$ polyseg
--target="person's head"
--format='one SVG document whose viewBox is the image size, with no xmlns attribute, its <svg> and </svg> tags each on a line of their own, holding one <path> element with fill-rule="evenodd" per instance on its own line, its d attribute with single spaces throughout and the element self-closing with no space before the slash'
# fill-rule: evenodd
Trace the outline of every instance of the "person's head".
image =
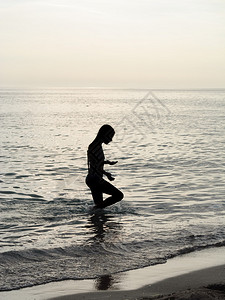
<svg viewBox="0 0 225 300">
<path fill-rule="evenodd" d="M 100 140 L 106 144 L 110 143 L 111 142 L 113 137 L 115 133 L 114 129 L 110 126 L 110 125 L 106 124 L 102 126 L 99 130 L 96 138 Z"/>
</svg>

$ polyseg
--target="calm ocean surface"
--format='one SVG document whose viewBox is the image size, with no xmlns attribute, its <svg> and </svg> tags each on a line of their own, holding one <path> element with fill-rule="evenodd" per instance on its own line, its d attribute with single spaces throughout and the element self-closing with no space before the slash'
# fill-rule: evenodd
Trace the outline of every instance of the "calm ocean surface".
<svg viewBox="0 0 225 300">
<path fill-rule="evenodd" d="M 0 290 L 7 290 L 59 280 L 92 278 L 122 271 L 165 262 L 168 258 L 206 247 L 225 245 L 225 90 L 206 90 L 186 91 L 158 90 L 152 91 L 142 90 L 78 89 L 45 89 L 43 90 L 0 90 L 0 277 Z M 117 130 L 113 142 L 103 148 L 107 159 L 119 161 L 117 165 L 104 167 L 116 177 L 114 183 L 125 195 L 124 201 L 102 211 L 92 212 L 93 203 L 91 195 L 85 183 L 85 177 L 87 172 L 86 151 L 89 144 L 94 138 L 99 128 L 107 122 Z"/>
</svg>

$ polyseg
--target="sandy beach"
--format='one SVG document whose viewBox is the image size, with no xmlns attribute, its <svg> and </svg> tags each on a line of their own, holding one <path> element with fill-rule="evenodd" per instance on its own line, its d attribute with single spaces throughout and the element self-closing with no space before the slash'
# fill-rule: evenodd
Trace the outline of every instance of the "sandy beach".
<svg viewBox="0 0 225 300">
<path fill-rule="evenodd" d="M 130 300 L 165 299 L 171 300 L 192 299 L 200 299 L 204 300 L 209 299 L 225 299 L 225 265 L 214 267 L 193 272 L 183 275 L 170 278 L 159 282 L 152 285 L 146 286 L 140 289 L 128 291 L 123 291 L 88 293 L 78 294 L 58 297 L 51 299 L 58 300 L 103 300 L 107 299 L 116 300 Z"/>
<path fill-rule="evenodd" d="M 98 299 L 125 300 L 169 299 L 225 299 L 225 247 L 219 247 L 194 252 L 176 257 L 167 261 L 167 263 L 116 274 L 112 274 L 91 280 L 68 280 L 31 287 L 13 291 L 1 292 L 0 299 L 9 300 L 23 299 L 24 300 L 30 300 L 34 299 L 39 300 L 49 299 L 68 300 L 96 300 Z"/>
</svg>

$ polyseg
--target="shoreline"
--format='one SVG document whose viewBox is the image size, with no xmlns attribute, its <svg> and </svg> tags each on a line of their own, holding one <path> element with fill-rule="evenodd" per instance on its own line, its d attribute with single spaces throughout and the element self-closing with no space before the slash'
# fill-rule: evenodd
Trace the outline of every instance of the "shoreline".
<svg viewBox="0 0 225 300">
<path fill-rule="evenodd" d="M 100 299 L 110 299 L 114 300 L 125 299 L 129 300 L 146 298 L 147 299 L 153 299 L 152 297 L 169 294 L 176 292 L 181 292 L 187 289 L 196 289 L 212 284 L 225 284 L 225 247 L 220 247 L 216 248 L 210 248 L 182 255 L 168 260 L 166 263 L 115 274 L 111 274 L 92 280 L 68 280 L 50 283 L 42 285 L 10 291 L 0 292 L 0 299 L 9 300 L 21 299 L 26 300 L 37 299 L 35 300 L 53 299 L 64 300 L 81 299 L 85 300 Z"/>
<path fill-rule="evenodd" d="M 225 299 L 225 263 L 224 265 L 208 268 L 169 278 L 155 283 L 151 285 L 145 286 L 139 289 L 126 291 L 103 291 L 75 294 L 51 298 L 48 300 L 103 300 L 107 299 L 114 300 L 151 300 L 155 299 L 174 300 L 188 299 L 193 300 L 193 299 L 204 300 L 211 299 L 212 295 L 218 299 Z"/>
</svg>

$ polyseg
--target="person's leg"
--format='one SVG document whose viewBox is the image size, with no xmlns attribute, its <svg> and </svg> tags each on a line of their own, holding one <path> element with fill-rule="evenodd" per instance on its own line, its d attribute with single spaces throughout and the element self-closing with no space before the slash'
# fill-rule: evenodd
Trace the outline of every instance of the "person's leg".
<svg viewBox="0 0 225 300">
<path fill-rule="evenodd" d="M 97 207 L 101 207 L 103 203 L 103 191 L 102 193 L 100 182 L 103 179 L 99 179 L 97 176 L 88 174 L 86 178 L 86 183 L 87 185 L 90 189 L 92 194 L 93 200 L 96 206 Z"/>
<path fill-rule="evenodd" d="M 92 196 L 96 207 L 101 208 L 103 204 L 103 193 L 99 187 L 97 185 L 96 187 L 92 187 L 91 190 Z"/>
<path fill-rule="evenodd" d="M 115 187 L 110 183 L 104 180 L 101 183 L 101 190 L 104 194 L 105 193 L 110 195 L 112 195 L 105 200 L 104 200 L 102 204 L 100 204 L 102 208 L 104 208 L 111 205 L 116 203 L 122 200 L 124 196 L 122 192 Z"/>
</svg>

